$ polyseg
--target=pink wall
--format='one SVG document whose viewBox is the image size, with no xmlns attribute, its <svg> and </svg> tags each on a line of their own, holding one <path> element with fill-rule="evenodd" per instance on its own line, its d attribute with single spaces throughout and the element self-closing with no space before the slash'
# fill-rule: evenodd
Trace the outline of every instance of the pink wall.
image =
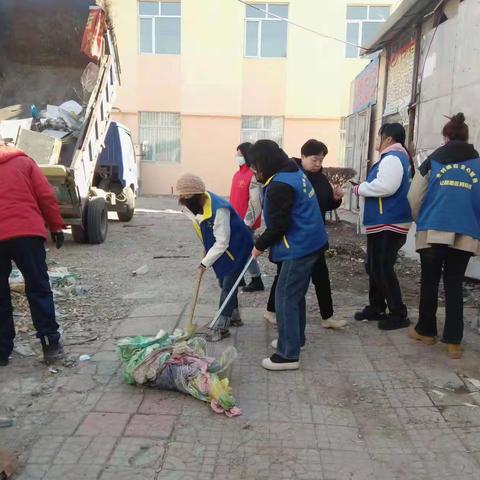
<svg viewBox="0 0 480 480">
<path fill-rule="evenodd" d="M 241 118 L 225 117 L 182 116 L 182 159 L 181 164 L 164 164 L 143 162 L 141 167 L 142 175 L 142 193 L 147 195 L 152 194 L 170 194 L 180 176 L 185 173 L 194 173 L 202 177 L 208 188 L 221 195 L 227 195 L 230 189 L 231 179 L 236 169 L 235 161 L 236 147 L 239 142 Z"/>
<path fill-rule="evenodd" d="M 332 119 L 318 120 L 320 119 L 299 119 L 285 118 L 284 143 L 284 148 L 290 156 L 300 156 L 301 146 L 309 139 L 313 138 L 324 142 L 327 146 L 329 150 L 329 154 L 326 158 L 325 164 L 328 166 L 339 166 L 339 156 L 340 138 L 339 134 L 340 124 L 340 120 Z"/>
<path fill-rule="evenodd" d="M 204 180 L 209 188 L 219 194 L 226 196 L 229 192 L 231 179 L 237 167 L 235 163 L 235 148 L 240 143 L 241 117 L 192 116 L 184 115 L 182 119 L 182 131 L 181 136 L 182 148 L 180 164 L 157 163 L 141 162 L 141 193 L 147 195 L 170 194 L 180 176 L 185 173 L 194 173 L 200 175 Z M 285 119 L 284 147 L 289 156 L 299 156 L 301 147 L 305 141 L 311 138 L 316 138 L 327 144 L 330 152 L 326 160 L 326 165 L 338 165 L 339 133 L 340 121 L 334 120 Z M 138 142 L 138 118 L 137 114 L 114 113 L 114 119 L 124 124 L 131 129 L 135 141 Z"/>
</svg>

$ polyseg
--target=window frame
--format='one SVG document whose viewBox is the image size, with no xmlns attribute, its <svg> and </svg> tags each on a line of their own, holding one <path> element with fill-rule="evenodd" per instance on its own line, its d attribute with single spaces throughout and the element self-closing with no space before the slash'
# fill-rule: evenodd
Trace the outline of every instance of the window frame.
<svg viewBox="0 0 480 480">
<path fill-rule="evenodd" d="M 282 147 L 284 142 L 285 128 L 285 117 L 281 116 L 271 115 L 242 115 L 241 120 L 241 133 L 240 131 L 241 142 L 248 141 L 244 137 L 244 132 L 253 132 L 253 133 L 261 131 L 268 131 L 273 132 L 276 130 L 265 128 L 265 118 L 276 119 L 281 119 L 282 123 L 281 136 L 281 142 L 279 142 L 280 147 Z M 261 119 L 261 128 L 244 128 L 243 123 L 245 118 L 257 118 Z"/>
<path fill-rule="evenodd" d="M 370 19 L 370 9 L 379 7 L 382 8 L 389 8 L 389 17 L 392 12 L 392 5 L 383 5 L 347 4 L 346 16 L 347 18 L 348 7 L 358 7 L 367 8 L 367 18 L 363 19 L 350 19 L 346 18 L 346 33 L 346 39 L 348 42 L 348 24 L 358 24 L 359 28 L 356 44 L 362 47 L 363 29 L 363 22 L 374 23 L 384 23 L 388 21 L 388 18 L 384 20 L 376 19 Z M 357 55 L 354 57 L 347 56 L 347 49 L 352 46 L 347 44 L 345 51 L 345 57 L 348 59 L 358 59 L 360 56 L 360 48 L 357 47 Z"/>
<path fill-rule="evenodd" d="M 172 161 L 152 160 L 148 159 L 144 156 L 141 161 L 148 164 L 171 165 L 181 165 L 182 161 L 182 116 L 180 112 L 162 111 L 152 111 L 142 110 L 138 112 L 138 134 L 140 146 L 144 143 L 141 139 L 143 135 L 143 128 L 166 130 L 171 129 L 178 129 L 178 138 L 179 144 L 178 161 Z M 142 114 L 158 114 L 156 115 L 167 114 L 174 115 L 178 116 L 178 125 L 164 125 L 146 124 L 142 124 Z"/>
<path fill-rule="evenodd" d="M 172 56 L 177 56 L 181 55 L 181 25 L 182 13 L 180 9 L 180 15 L 162 15 L 162 5 L 165 3 L 178 3 L 181 10 L 181 1 L 162 1 L 162 0 L 150 2 L 143 0 L 137 0 L 138 30 L 138 53 L 141 55 L 149 55 Z M 174 18 L 180 20 L 180 48 L 178 53 L 156 53 L 156 20 L 158 18 Z M 152 44 L 151 46 L 152 50 L 151 52 L 143 52 L 141 48 L 141 19 L 146 19 L 151 20 Z M 140 3 L 151 3 L 158 4 L 159 8 L 159 15 L 146 15 L 140 13 Z"/>
<path fill-rule="evenodd" d="M 289 36 L 288 17 L 285 19 L 280 19 L 275 17 L 269 18 L 270 13 L 269 6 L 284 6 L 288 8 L 288 16 L 290 13 L 290 3 L 274 3 L 265 3 L 265 17 L 251 18 L 247 17 L 247 12 L 248 6 L 246 6 L 245 13 L 244 43 L 244 58 L 279 59 L 284 59 L 288 58 L 288 40 Z M 287 23 L 286 40 L 286 47 L 285 56 L 276 57 L 264 56 L 261 55 L 262 45 L 262 27 L 264 21 L 273 22 L 283 22 Z M 257 50 L 256 55 L 247 55 L 247 22 L 257 23 L 258 27 L 257 36 Z M 250 4 L 254 6 L 262 4 L 261 3 L 257 4 Z"/>
</svg>

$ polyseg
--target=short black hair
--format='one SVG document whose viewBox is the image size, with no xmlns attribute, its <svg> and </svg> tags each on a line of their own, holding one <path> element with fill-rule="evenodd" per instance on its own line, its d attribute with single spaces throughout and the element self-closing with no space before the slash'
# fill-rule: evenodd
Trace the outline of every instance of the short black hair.
<svg viewBox="0 0 480 480">
<path fill-rule="evenodd" d="M 328 153 L 328 149 L 326 145 L 322 142 L 314 139 L 310 139 L 302 146 L 301 151 L 301 155 L 306 157 L 310 156 L 321 155 L 326 156 Z"/>
</svg>

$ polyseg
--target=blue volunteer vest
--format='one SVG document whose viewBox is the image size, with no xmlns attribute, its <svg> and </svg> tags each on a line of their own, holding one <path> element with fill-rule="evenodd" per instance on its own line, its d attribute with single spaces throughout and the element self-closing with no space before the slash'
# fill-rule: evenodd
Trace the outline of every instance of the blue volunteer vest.
<svg viewBox="0 0 480 480">
<path fill-rule="evenodd" d="M 480 157 L 471 160 L 445 165 L 431 158 L 431 171 L 427 193 L 421 207 L 417 224 L 417 231 L 423 231 L 432 230 L 455 233 L 472 237 L 480 241 Z"/>
<path fill-rule="evenodd" d="M 253 249 L 253 240 L 251 232 L 228 202 L 222 198 L 210 192 L 207 192 L 207 201 L 204 207 L 204 214 L 199 226 L 195 221 L 194 223 L 197 233 L 202 241 L 207 253 L 216 241 L 214 234 L 214 223 L 216 215 L 218 209 L 225 208 L 229 210 L 230 214 L 230 242 L 227 251 L 212 265 L 218 279 L 222 279 L 226 276 L 244 267 Z"/>
<path fill-rule="evenodd" d="M 388 197 L 366 197 L 364 211 L 364 226 L 369 226 L 389 224 L 399 224 L 412 222 L 412 215 L 410 206 L 407 197 L 411 181 L 411 168 L 408 155 L 402 152 L 392 151 L 382 155 L 380 161 L 373 165 L 369 172 L 366 181 L 370 183 L 377 178 L 380 165 L 384 158 L 388 156 L 395 156 L 400 159 L 403 167 L 403 175 L 402 182 L 396 193 Z"/>
<path fill-rule="evenodd" d="M 268 202 L 268 191 L 271 185 L 276 182 L 284 183 L 291 186 L 295 191 L 295 199 L 292 211 L 292 217 L 289 229 L 283 239 L 272 247 L 270 254 L 273 262 L 280 262 L 305 257 L 319 250 L 327 244 L 328 239 L 318 203 L 316 197 L 314 189 L 304 173 L 300 170 L 296 172 L 283 172 L 276 175 L 268 182 L 265 190 L 264 213 L 265 220 L 267 227 L 270 225 Z"/>
</svg>

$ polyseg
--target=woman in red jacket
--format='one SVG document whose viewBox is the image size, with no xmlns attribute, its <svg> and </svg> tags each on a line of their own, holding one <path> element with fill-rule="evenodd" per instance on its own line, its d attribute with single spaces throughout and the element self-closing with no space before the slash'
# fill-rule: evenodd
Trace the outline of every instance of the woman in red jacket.
<svg viewBox="0 0 480 480">
<path fill-rule="evenodd" d="M 34 326 L 37 331 L 37 336 L 41 341 L 45 362 L 50 363 L 62 356 L 63 352 L 55 316 L 54 300 L 49 281 L 44 243 L 47 238 L 46 223 L 58 248 L 62 247 L 64 239 L 62 231 L 64 225 L 53 189 L 36 163 L 21 151 L 5 145 L 0 137 L 0 318 L 0 366 L 6 366 L 13 350 L 15 333 L 9 283 L 13 260 L 24 277 L 26 293 Z"/>
<path fill-rule="evenodd" d="M 253 173 L 250 168 L 248 158 L 248 151 L 252 144 L 248 142 L 240 144 L 237 148 L 237 161 L 240 168 L 233 177 L 230 196 L 230 203 L 235 210 L 244 221 L 253 233 L 261 226 L 262 202 L 262 187 L 257 181 Z M 246 292 L 264 291 L 264 285 L 261 276 L 261 271 L 256 259 L 251 264 L 248 271 L 251 276 L 251 282 L 242 290 Z"/>
</svg>

